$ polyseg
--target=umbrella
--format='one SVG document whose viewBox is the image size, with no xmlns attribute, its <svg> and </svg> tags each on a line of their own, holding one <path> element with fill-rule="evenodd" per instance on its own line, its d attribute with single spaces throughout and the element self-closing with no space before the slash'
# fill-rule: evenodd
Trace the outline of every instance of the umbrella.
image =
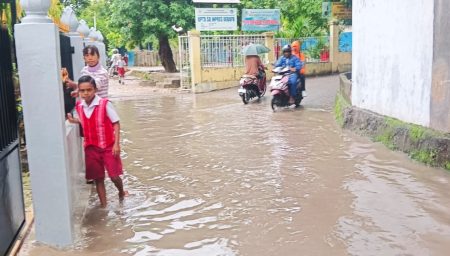
<svg viewBox="0 0 450 256">
<path fill-rule="evenodd" d="M 260 54 L 267 53 L 271 50 L 265 46 L 261 44 L 251 44 L 246 46 L 245 46 L 242 51 L 242 54 L 246 56 L 251 55 L 256 55 Z"/>
</svg>

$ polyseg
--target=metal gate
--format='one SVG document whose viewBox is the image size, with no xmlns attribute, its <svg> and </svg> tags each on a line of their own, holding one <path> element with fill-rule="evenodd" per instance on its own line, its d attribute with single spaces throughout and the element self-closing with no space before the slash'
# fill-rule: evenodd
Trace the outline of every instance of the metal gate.
<svg viewBox="0 0 450 256">
<path fill-rule="evenodd" d="M 74 79 L 73 71 L 72 56 L 73 52 L 74 54 L 74 47 L 72 47 L 70 41 L 70 37 L 60 34 L 60 44 L 61 62 L 61 66 L 62 68 L 66 68 L 69 74 L 70 79 Z"/>
<path fill-rule="evenodd" d="M 12 40 L 11 36 L 12 32 L 8 31 L 8 25 L 11 29 L 13 24 L 6 25 L 0 25 L 0 118 L 0 255 L 7 254 L 25 222 L 25 215 L 22 184 L 21 167 L 19 157 L 18 126 L 18 121 L 16 107 L 15 92 L 13 76 Z M 3 3 L 0 10 L 0 17 L 5 16 L 6 12 L 15 13 L 14 0 L 11 4 Z M 11 15 L 11 20 L 15 20 L 14 15 Z"/>
<path fill-rule="evenodd" d="M 191 74 L 189 46 L 189 40 L 188 36 L 180 36 L 178 37 L 179 41 L 179 59 L 178 66 L 180 73 L 180 84 L 182 89 L 191 89 Z"/>
</svg>

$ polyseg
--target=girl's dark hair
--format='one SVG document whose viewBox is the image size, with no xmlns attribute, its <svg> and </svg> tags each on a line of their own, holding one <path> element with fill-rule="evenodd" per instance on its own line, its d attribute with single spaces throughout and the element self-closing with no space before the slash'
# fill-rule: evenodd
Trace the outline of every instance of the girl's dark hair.
<svg viewBox="0 0 450 256">
<path fill-rule="evenodd" d="M 86 55 L 91 54 L 89 55 L 93 55 L 96 54 L 99 58 L 100 56 L 99 51 L 97 47 L 94 45 L 90 45 L 86 46 L 83 50 L 83 56 Z"/>
<path fill-rule="evenodd" d="M 87 75 L 80 77 L 78 81 L 78 85 L 81 85 L 79 84 L 87 82 L 90 83 L 96 90 L 97 88 L 96 84 L 95 79 L 88 75 Z"/>
</svg>

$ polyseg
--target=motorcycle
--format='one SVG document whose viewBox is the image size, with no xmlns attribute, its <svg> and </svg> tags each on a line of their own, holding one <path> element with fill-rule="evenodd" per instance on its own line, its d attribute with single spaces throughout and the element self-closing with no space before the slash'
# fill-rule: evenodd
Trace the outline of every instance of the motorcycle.
<svg viewBox="0 0 450 256">
<path fill-rule="evenodd" d="M 290 98 L 288 82 L 289 82 L 289 78 L 292 73 L 289 67 L 277 67 L 271 71 L 276 74 L 272 79 L 270 83 L 271 93 L 272 97 L 271 104 L 273 111 L 275 111 L 277 107 L 289 107 L 289 98 Z M 300 79 L 297 79 L 296 83 L 297 87 L 297 95 L 295 98 L 295 107 L 299 107 L 301 102 L 303 98 L 301 92 L 301 88 Z"/>
<path fill-rule="evenodd" d="M 262 70 L 261 68 L 260 73 L 262 77 L 259 80 L 256 76 L 250 75 L 243 75 L 240 80 L 240 87 L 238 90 L 239 95 L 242 99 L 243 103 L 246 104 L 252 99 L 256 97 L 259 99 L 260 98 L 265 95 L 266 89 L 266 76 L 263 68 Z"/>
</svg>

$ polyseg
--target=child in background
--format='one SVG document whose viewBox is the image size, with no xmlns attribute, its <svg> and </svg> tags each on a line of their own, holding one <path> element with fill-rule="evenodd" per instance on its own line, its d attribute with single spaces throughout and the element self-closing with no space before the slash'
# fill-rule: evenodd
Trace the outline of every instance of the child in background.
<svg viewBox="0 0 450 256">
<path fill-rule="evenodd" d="M 118 67 L 117 69 L 119 77 L 119 84 L 125 84 L 124 80 L 125 72 L 125 66 L 126 64 L 124 59 L 122 56 L 121 60 L 118 61 Z"/>
<path fill-rule="evenodd" d="M 88 75 L 95 79 L 96 85 L 98 90 L 97 95 L 103 98 L 107 98 L 108 94 L 109 83 L 109 79 L 107 70 L 103 67 L 99 61 L 100 57 L 99 51 L 97 47 L 93 45 L 87 45 L 83 50 L 83 54 L 86 65 L 81 71 L 80 74 L 82 76 Z M 72 86 L 77 87 L 76 83 L 68 79 L 66 82 Z"/>
<path fill-rule="evenodd" d="M 106 191 L 104 182 L 106 169 L 111 180 L 118 190 L 119 199 L 121 202 L 127 193 L 123 188 L 123 183 L 120 175 L 123 175 L 122 164 L 120 157 L 120 127 L 119 118 L 111 103 L 106 98 L 102 98 L 96 95 L 97 88 L 95 79 L 89 76 L 82 76 L 78 82 L 78 91 L 82 101 L 77 101 L 74 117 L 69 113 L 66 118 L 72 123 L 81 123 L 84 133 L 85 165 L 86 163 L 86 179 L 91 179 L 95 181 L 97 191 L 101 207 L 104 208 L 107 206 Z"/>
</svg>

